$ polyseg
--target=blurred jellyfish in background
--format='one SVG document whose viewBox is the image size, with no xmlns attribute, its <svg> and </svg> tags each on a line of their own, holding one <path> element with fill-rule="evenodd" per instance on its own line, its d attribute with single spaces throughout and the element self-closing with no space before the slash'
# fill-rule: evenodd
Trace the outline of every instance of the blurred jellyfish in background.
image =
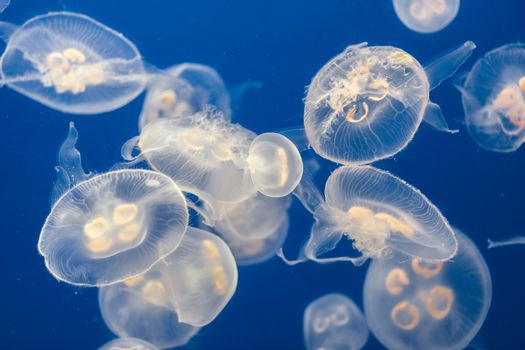
<svg viewBox="0 0 525 350">
<path fill-rule="evenodd" d="M 429 93 L 443 81 L 453 75 L 460 66 L 468 59 L 475 47 L 474 43 L 468 41 L 455 49 L 435 59 L 424 67 L 413 56 L 398 48 L 387 46 L 369 46 L 365 43 L 350 46 L 343 52 L 327 62 L 314 77 L 309 87 L 305 101 L 304 126 L 307 138 L 316 153 L 324 158 L 340 164 L 355 165 L 365 164 L 389 157 L 404 149 L 412 139 L 422 120 L 439 130 L 451 132 L 441 112 L 440 107 L 429 100 Z"/>
<path fill-rule="evenodd" d="M 460 4 L 460 0 L 393 0 L 394 9 L 398 17 L 405 26 L 414 31 L 422 33 L 433 33 L 441 30 L 454 20 L 459 10 Z"/>
<path fill-rule="evenodd" d="M 134 338 L 119 338 L 111 341 L 105 344 L 97 350 L 159 350 L 156 346 L 140 339 Z"/>
<path fill-rule="evenodd" d="M 504 240 L 494 241 L 490 239 L 488 241 L 488 249 L 493 248 L 511 245 L 524 244 L 525 244 L 525 236 L 520 236 Z"/>
<path fill-rule="evenodd" d="M 374 260 L 369 267 L 364 286 L 364 308 L 369 327 L 373 333 L 384 346 L 390 349 L 462 349 L 466 347 L 478 332 L 487 316 L 492 296 L 491 276 L 485 261 L 473 242 L 462 232 L 455 230 L 458 238 L 458 253 L 453 260 L 447 262 L 427 260 L 407 256 L 396 252 L 389 260 Z"/>
<path fill-rule="evenodd" d="M 303 324 L 304 337 L 307 350 L 338 350 L 343 349 L 354 350 L 358 350 L 364 347 L 368 339 L 368 327 L 365 319 L 361 311 L 352 300 L 341 294 L 334 293 L 325 295 L 315 300 L 308 305 L 304 311 Z"/>
<path fill-rule="evenodd" d="M 505 152 L 512 152 L 519 148 L 525 140 L 525 44 L 508 44 L 495 49 L 487 53 L 480 59 L 476 63 L 468 74 L 464 74 L 458 81 L 457 86 L 461 93 L 467 128 L 470 135 L 479 146 L 490 151 Z"/>
<path fill-rule="evenodd" d="M 7 85 L 18 92 L 49 107 L 65 113 L 82 114 L 97 114 L 111 111 L 121 107 L 137 97 L 144 89 L 148 79 L 141 56 L 134 44 L 119 33 L 85 15 L 66 12 L 54 12 L 34 17 L 19 27 L 4 22 L 0 22 L 0 37 L 6 41 L 7 45 L 0 61 L 1 83 Z"/>
<path fill-rule="evenodd" d="M 313 213 L 315 220 L 309 239 L 302 248 L 298 260 L 288 261 L 280 250 L 279 254 L 287 264 L 294 264 L 310 260 L 320 263 L 328 263 L 340 261 L 349 261 L 357 265 L 364 263 L 368 258 L 382 259 L 387 258 L 395 251 L 401 252 L 410 256 L 436 260 L 448 260 L 456 254 L 457 244 L 454 232 L 439 210 L 421 192 L 404 181 L 385 171 L 369 166 L 352 167 L 342 166 L 332 173 L 325 184 L 325 200 L 313 184 L 301 183 L 296 194 L 308 210 Z M 337 247 L 344 236 L 352 241 L 353 246 L 361 255 L 353 257 L 349 256 L 321 257 Z"/>
<path fill-rule="evenodd" d="M 59 162 L 57 169 L 59 177 L 55 186 L 54 195 L 56 199 L 41 231 L 38 246 L 39 252 L 45 259 L 46 266 L 54 277 L 71 284 L 89 286 L 100 286 L 115 283 L 145 272 L 159 260 L 173 251 L 180 243 L 186 231 L 188 222 L 188 212 L 185 199 L 177 185 L 167 176 L 148 170 L 130 169 L 112 171 L 98 175 L 87 174 L 83 171 L 79 151 L 74 147 L 79 135 L 71 122 L 69 133 L 58 154 Z"/>
<path fill-rule="evenodd" d="M 0 13 L 4 12 L 6 9 L 10 4 L 10 0 L 0 0 Z"/>
</svg>

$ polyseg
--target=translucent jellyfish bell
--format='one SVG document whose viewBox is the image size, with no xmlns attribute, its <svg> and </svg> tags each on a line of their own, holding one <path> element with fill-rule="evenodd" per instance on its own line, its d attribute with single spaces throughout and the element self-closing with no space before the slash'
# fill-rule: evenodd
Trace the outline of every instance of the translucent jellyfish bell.
<svg viewBox="0 0 525 350">
<path fill-rule="evenodd" d="M 303 323 L 303 329 L 306 347 L 307 350 L 336 350 L 340 349 L 357 350 L 363 348 L 368 339 L 368 327 L 365 319 L 361 311 L 352 300 L 341 294 L 334 293 L 325 295 L 315 300 L 308 305 L 304 312 Z"/>
<path fill-rule="evenodd" d="M 314 77 L 309 87 L 305 101 L 304 124 L 306 135 L 315 152 L 324 158 L 343 164 L 356 165 L 369 163 L 392 156 L 406 147 L 413 137 L 423 119 L 432 126 L 443 131 L 450 131 L 438 105 L 429 101 L 429 92 L 445 79 L 451 76 L 471 54 L 476 45 L 469 41 L 439 57 L 424 67 L 412 56 L 399 48 L 384 46 L 369 46 L 365 43 L 349 46 L 346 50 L 329 61 Z"/>
<path fill-rule="evenodd" d="M 449 23 L 453 21 L 458 12 L 460 4 L 460 0 L 392 0 L 396 14 L 405 26 L 414 31 L 422 33 L 431 33 L 439 31 L 446 27 Z"/>
<path fill-rule="evenodd" d="M 79 152 L 74 148 L 78 135 L 76 130 L 71 123 L 69 134 L 59 152 L 59 179 L 55 188 L 55 197 L 58 196 L 41 231 L 38 246 L 40 254 L 44 256 L 46 266 L 52 275 L 58 279 L 75 285 L 100 286 L 115 283 L 145 272 L 159 260 L 173 251 L 180 243 L 186 231 L 188 220 L 188 212 L 185 200 L 179 188 L 169 177 L 152 171 L 135 169 L 112 171 L 98 175 L 85 174 L 82 169 Z"/>
<path fill-rule="evenodd" d="M 111 341 L 105 344 L 97 350 L 158 350 L 158 348 L 152 344 L 140 339 L 134 338 L 119 338 Z"/>
<path fill-rule="evenodd" d="M 147 78 L 141 56 L 136 47 L 121 34 L 84 15 L 66 12 L 56 12 L 34 17 L 19 27 L 0 22 L 0 37 L 7 41 L 7 46 L 0 60 L 1 79 L 0 83 L 6 84 L 18 92 L 49 107 L 66 113 L 83 114 L 94 114 L 106 112 L 116 109 L 128 103 L 143 91 Z"/>
<path fill-rule="evenodd" d="M 160 261 L 144 274 L 127 280 L 122 283 L 100 288 L 99 303 L 104 319 L 111 330 L 119 336 L 132 336 L 144 339 L 162 348 L 175 346 L 167 346 L 175 328 L 187 326 L 202 327 L 212 322 L 223 309 L 234 294 L 237 284 L 237 268 L 234 258 L 226 244 L 217 236 L 206 231 L 190 227 L 179 247 L 171 254 Z M 183 330 L 181 334 L 194 334 Z"/>
<path fill-rule="evenodd" d="M 273 133 L 264 133 L 256 137 L 250 146 L 248 161 L 252 180 L 258 191 L 267 196 L 274 197 L 282 197 L 291 193 L 299 183 L 301 179 L 303 171 L 303 163 L 299 152 L 296 146 L 287 138 L 281 134 Z"/>
<path fill-rule="evenodd" d="M 355 167 L 342 166 L 331 174 L 325 185 L 325 201 L 315 188 L 301 184 L 297 196 L 314 215 L 316 221 L 312 228 L 311 235 L 302 249 L 300 257 L 297 261 L 284 260 L 290 264 L 311 260 L 321 263 L 327 263 L 339 261 L 350 261 L 357 265 L 361 264 L 368 258 L 387 259 L 394 250 L 411 256 L 436 260 L 448 260 L 456 254 L 457 244 L 454 232 L 439 210 L 418 190 L 399 178 L 385 171 L 368 166 Z M 353 247 L 362 254 L 356 257 L 342 256 L 322 258 L 322 255 L 335 249 L 344 236 L 353 242 Z"/>
<path fill-rule="evenodd" d="M 466 235 L 456 230 L 459 246 L 458 253 L 453 260 L 447 262 L 423 260 L 409 257 L 397 253 L 389 260 L 374 260 L 369 267 L 364 286 L 364 308 L 369 327 L 380 342 L 389 349 L 445 349 L 449 350 L 465 348 L 479 331 L 486 317 L 490 305 L 492 294 L 491 276 L 486 263 L 479 251 Z"/>
<path fill-rule="evenodd" d="M 525 140 L 525 44 L 508 44 L 487 53 L 477 61 L 470 72 L 464 76 L 458 87 L 462 94 L 462 100 L 468 132 L 477 144 L 487 150 L 501 152 L 512 152 L 519 148 Z"/>
</svg>

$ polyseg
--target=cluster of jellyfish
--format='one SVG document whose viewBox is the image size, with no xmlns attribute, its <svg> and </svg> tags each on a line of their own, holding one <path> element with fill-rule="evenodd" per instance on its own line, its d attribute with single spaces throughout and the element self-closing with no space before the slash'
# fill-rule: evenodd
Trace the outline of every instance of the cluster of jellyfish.
<svg viewBox="0 0 525 350">
<path fill-rule="evenodd" d="M 395 155 L 407 146 L 423 121 L 438 130 L 452 133 L 438 105 L 429 100 L 431 91 L 455 74 L 476 47 L 470 40 L 424 65 L 403 49 L 387 46 L 352 45 L 326 63 L 313 78 L 305 98 L 304 125 L 280 132 L 255 133 L 232 121 L 231 98 L 218 72 L 203 64 L 183 63 L 164 70 L 147 67 L 135 45 L 119 33 L 84 15 L 58 11 L 33 18 L 20 26 L 0 22 L 0 36 L 8 43 L 0 61 L 1 83 L 53 109 L 72 114 L 97 114 L 117 109 L 148 90 L 138 122 L 139 134 L 122 145 L 122 160 L 107 171 L 96 174 L 84 171 L 76 143 L 79 136 L 73 122 L 58 152 L 57 179 L 52 191 L 53 205 L 40 233 L 38 248 L 50 273 L 58 280 L 77 286 L 97 287 L 100 312 L 108 328 L 118 337 L 99 349 L 167 349 L 187 344 L 192 337 L 216 318 L 236 293 L 238 266 L 261 263 L 277 255 L 289 266 L 309 261 L 321 264 L 346 261 L 358 266 L 371 259 L 363 289 L 364 311 L 344 294 L 323 295 L 306 307 L 304 314 L 304 341 L 308 350 L 361 349 L 366 343 L 370 332 L 388 349 L 461 349 L 468 345 L 482 326 L 491 302 L 491 277 L 483 257 L 467 235 L 452 227 L 437 207 L 416 188 L 392 174 L 369 164 Z M 480 59 L 469 74 L 460 74 L 455 83 L 461 92 L 469 133 L 482 147 L 497 151 L 513 151 L 525 140 L 525 47 L 519 43 L 498 48 Z M 432 0 L 394 1 L 394 7 L 405 24 L 424 33 L 446 25 L 458 11 L 459 1 Z M 288 233 L 289 219 L 287 211 L 294 195 L 316 220 L 296 259 L 286 258 L 282 247 Z M 311 152 L 340 166 L 326 180 L 323 193 L 315 184 L 312 172 L 300 153 Z M 336 249 L 343 238 L 351 241 L 353 250 L 342 253 Z M 491 242 L 494 246 L 522 242 L 519 238 L 508 242 Z"/>
</svg>

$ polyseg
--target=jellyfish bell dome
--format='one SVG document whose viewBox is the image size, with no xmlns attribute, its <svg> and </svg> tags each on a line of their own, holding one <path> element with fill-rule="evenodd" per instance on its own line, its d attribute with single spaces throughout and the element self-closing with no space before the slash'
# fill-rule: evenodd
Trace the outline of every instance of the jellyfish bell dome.
<svg viewBox="0 0 525 350">
<path fill-rule="evenodd" d="M 365 314 L 371 331 L 385 347 L 395 349 L 463 349 L 471 342 L 481 327 L 489 310 L 492 294 L 491 276 L 486 263 L 481 254 L 472 241 L 463 233 L 456 229 L 458 240 L 458 253 L 453 260 L 447 261 L 424 260 L 396 253 L 389 259 L 372 261 L 368 269 L 363 292 Z"/>
<path fill-rule="evenodd" d="M 80 153 L 74 148 L 77 138 L 76 128 L 71 124 L 69 134 L 59 152 L 60 174 L 67 178 L 67 185 L 56 184 L 63 191 L 54 204 L 42 228 L 38 244 L 39 253 L 44 257 L 46 266 L 52 275 L 58 279 L 74 285 L 91 286 L 101 286 L 115 283 L 142 273 L 149 269 L 159 260 L 173 251 L 180 243 L 186 231 L 188 220 L 188 212 L 185 199 L 179 188 L 169 177 L 149 170 L 135 169 L 116 170 L 97 175 L 83 173 L 80 161 Z"/>
<path fill-rule="evenodd" d="M 472 42 L 466 42 L 455 49 L 435 59 L 424 67 L 412 56 L 399 48 L 388 46 L 369 46 L 365 43 L 350 46 L 326 63 L 314 77 L 308 88 L 304 112 L 304 126 L 307 139 L 317 154 L 324 158 L 340 164 L 353 165 L 362 165 L 392 156 L 402 150 L 412 139 L 422 120 L 439 130 L 451 132 L 437 104 L 430 102 L 429 97 L 430 90 L 452 75 L 470 55 L 475 46 Z"/>
<path fill-rule="evenodd" d="M 18 27 L 7 25 L 0 26 L 0 37 L 8 38 L 6 48 L 0 60 L 1 81 L 18 92 L 49 107 L 65 113 L 82 114 L 94 114 L 107 112 L 121 107 L 131 101 L 142 92 L 148 79 L 141 56 L 134 44 L 127 39 L 123 35 L 85 15 L 68 12 L 53 12 L 35 17 Z"/>
<path fill-rule="evenodd" d="M 460 0 L 392 0 L 396 14 L 405 26 L 414 31 L 422 33 L 433 33 L 441 30 L 453 21 L 459 10 L 460 4 Z"/>
</svg>

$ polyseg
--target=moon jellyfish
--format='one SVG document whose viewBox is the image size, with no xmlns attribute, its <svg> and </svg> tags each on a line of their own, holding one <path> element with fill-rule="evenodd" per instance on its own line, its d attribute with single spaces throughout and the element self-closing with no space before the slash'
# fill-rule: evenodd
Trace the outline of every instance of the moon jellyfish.
<svg viewBox="0 0 525 350">
<path fill-rule="evenodd" d="M 525 237 L 523 236 L 519 236 L 512 238 L 498 241 L 494 241 L 490 239 L 488 241 L 488 247 L 489 249 L 499 247 L 511 245 L 521 244 L 525 244 Z"/>
<path fill-rule="evenodd" d="M 59 153 L 58 180 L 55 186 L 55 195 L 58 199 L 54 203 L 41 231 L 38 246 L 39 252 L 45 259 L 46 267 L 54 277 L 71 284 L 89 286 L 101 286 L 115 283 L 145 272 L 159 260 L 173 251 L 180 243 L 186 231 L 188 220 L 188 213 L 185 200 L 178 186 L 167 176 L 148 170 L 130 169 L 112 171 L 98 175 L 85 174 L 81 165 L 80 154 L 74 146 L 79 135 L 71 122 L 68 136 L 61 147 Z"/>
<path fill-rule="evenodd" d="M 139 128 L 142 129 L 147 124 L 162 118 L 179 117 L 190 116 L 196 113 L 204 110 L 211 105 L 221 111 L 227 120 L 231 120 L 230 96 L 219 74 L 211 67 L 199 64 L 191 63 L 184 63 L 167 69 L 164 73 L 156 76 L 148 89 L 142 112 L 139 118 Z"/>
<path fill-rule="evenodd" d="M 66 113 L 83 114 L 94 114 L 106 112 L 116 109 L 128 103 L 143 91 L 147 78 L 141 56 L 136 47 L 121 34 L 84 15 L 66 12 L 55 12 L 34 17 L 19 27 L 0 22 L 0 37 L 7 41 L 7 46 L 0 60 L 1 81 L 16 91 L 49 107 Z"/>
<path fill-rule="evenodd" d="M 246 200 L 236 203 L 223 203 L 215 205 L 214 209 L 219 219 L 215 222 L 214 229 L 224 240 L 230 248 L 238 265 L 249 265 L 263 262 L 272 258 L 285 241 L 288 232 L 289 222 L 287 210 L 291 204 L 291 197 L 273 198 L 258 194 Z"/>
<path fill-rule="evenodd" d="M 217 236 L 203 230 L 190 227 L 179 247 L 171 254 L 161 260 L 147 272 L 119 283 L 101 288 L 99 294 L 99 305 L 104 319 L 109 328 L 119 336 L 130 336 L 144 339 L 161 348 L 171 347 L 184 344 L 196 333 L 198 327 L 205 326 L 214 320 L 234 294 L 237 284 L 237 269 L 234 258 L 226 244 Z"/>
<path fill-rule="evenodd" d="M 481 147 L 490 151 L 505 152 L 516 151 L 525 140 L 525 44 L 508 44 L 487 53 L 477 61 L 470 72 L 463 76 L 463 80 L 458 87 L 462 94 L 462 99 L 468 132 L 476 143 Z"/>
<path fill-rule="evenodd" d="M 364 308 L 369 327 L 378 340 L 388 349 L 464 349 L 478 332 L 484 322 L 490 305 L 492 294 L 491 278 L 486 262 L 472 241 L 464 234 L 456 230 L 459 246 L 458 253 L 453 260 L 445 262 L 419 259 L 396 253 L 390 260 L 374 260 L 369 267 L 364 286 Z"/>
<path fill-rule="evenodd" d="M 111 341 L 105 344 L 97 350 L 159 350 L 156 346 L 140 339 L 134 338 L 119 338 Z"/>
<path fill-rule="evenodd" d="M 306 308 L 304 312 L 303 323 L 303 329 L 306 347 L 307 350 L 337 350 L 341 349 L 356 350 L 363 348 L 368 339 L 368 327 L 365 319 L 362 313 L 352 300 L 341 294 L 334 293 L 325 295 L 311 302 Z"/>
<path fill-rule="evenodd" d="M 404 25 L 414 31 L 422 33 L 431 33 L 439 31 L 446 27 L 456 16 L 458 12 L 460 4 L 460 0 L 392 0 L 396 14 Z"/>
<path fill-rule="evenodd" d="M 314 186 L 302 183 L 296 194 L 308 210 L 312 212 L 316 221 L 312 227 L 310 237 L 301 250 L 299 259 L 292 261 L 287 260 L 280 250 L 279 254 L 288 265 L 310 260 L 320 263 L 328 263 L 340 261 L 349 261 L 359 266 L 368 258 L 382 259 L 387 258 L 395 251 L 401 252 L 410 256 L 435 260 L 448 260 L 456 254 L 457 244 L 454 232 L 439 210 L 418 190 L 399 178 L 385 171 L 369 166 L 354 167 L 342 166 L 331 174 L 325 185 L 325 201 Z M 353 248 L 362 254 L 355 257 L 348 256 L 320 257 L 334 250 L 344 237 L 353 241 Z"/>
<path fill-rule="evenodd" d="M 300 182 L 303 171 L 303 163 L 299 152 L 297 148 L 289 139 L 282 135 L 275 133 L 265 133 L 256 137 L 250 146 L 248 160 L 251 177 L 254 184 L 258 191 L 267 196 L 274 197 L 282 197 L 292 192 Z"/>
<path fill-rule="evenodd" d="M 450 131 L 438 105 L 429 101 L 429 92 L 454 73 L 471 54 L 476 45 L 468 41 L 455 49 L 437 58 L 424 67 L 412 56 L 399 48 L 387 46 L 369 46 L 365 43 L 349 46 L 346 50 L 329 61 L 314 77 L 309 87 L 305 101 L 304 124 L 306 135 L 315 152 L 325 158 L 340 164 L 357 165 L 369 163 L 392 156 L 405 148 L 412 139 L 422 120 L 441 131 Z"/>
</svg>

